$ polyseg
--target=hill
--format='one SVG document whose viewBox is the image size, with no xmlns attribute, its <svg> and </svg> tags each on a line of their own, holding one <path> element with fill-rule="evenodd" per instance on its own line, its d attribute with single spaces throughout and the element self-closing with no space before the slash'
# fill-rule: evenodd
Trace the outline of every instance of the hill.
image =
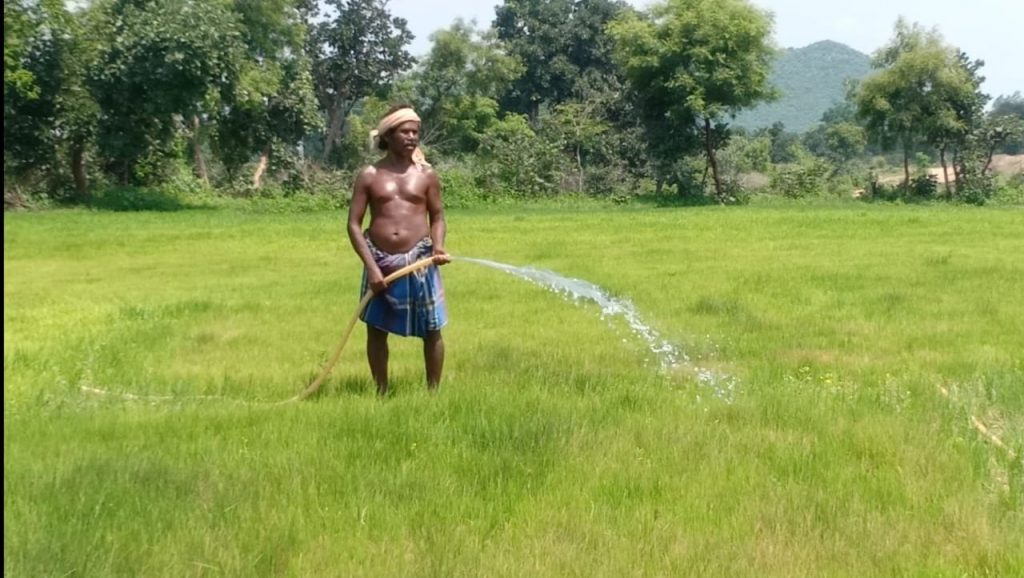
<svg viewBox="0 0 1024 578">
<path fill-rule="evenodd" d="M 845 84 L 850 79 L 858 80 L 870 73 L 870 57 L 844 44 L 827 40 L 801 48 L 788 48 L 780 53 L 769 81 L 781 92 L 779 99 L 742 113 L 736 118 L 735 125 L 749 129 L 754 129 L 771 126 L 774 122 L 782 122 L 788 131 L 803 132 L 819 121 L 823 113 L 834 104 L 843 100 L 846 91 Z"/>
</svg>

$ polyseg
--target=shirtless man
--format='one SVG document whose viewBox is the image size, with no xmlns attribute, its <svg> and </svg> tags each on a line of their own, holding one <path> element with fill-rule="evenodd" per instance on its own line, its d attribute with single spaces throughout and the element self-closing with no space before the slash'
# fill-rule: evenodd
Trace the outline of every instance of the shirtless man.
<svg viewBox="0 0 1024 578">
<path fill-rule="evenodd" d="M 447 311 L 438 267 L 451 261 L 444 247 L 446 231 L 441 198 L 441 186 L 436 172 L 426 163 L 418 147 L 420 120 L 410 106 L 400 106 L 391 110 L 381 121 L 376 132 L 377 148 L 388 153 L 382 160 L 363 169 L 356 179 L 348 217 L 348 234 L 353 248 L 365 265 L 361 294 L 371 289 L 375 294 L 360 317 L 367 325 L 367 355 L 371 372 L 379 394 L 384 395 L 388 389 L 388 334 L 422 337 L 428 389 L 435 390 L 440 383 L 444 360 L 444 346 L 440 329 L 447 323 Z M 383 277 L 400 268 L 432 255 L 436 264 L 386 285 Z M 369 228 L 363 232 L 362 225 L 367 208 L 371 211 Z"/>
</svg>

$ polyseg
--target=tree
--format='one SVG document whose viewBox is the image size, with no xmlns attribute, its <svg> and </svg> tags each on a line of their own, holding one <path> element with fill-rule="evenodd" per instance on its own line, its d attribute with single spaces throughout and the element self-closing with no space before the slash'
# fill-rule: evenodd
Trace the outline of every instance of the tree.
<svg viewBox="0 0 1024 578">
<path fill-rule="evenodd" d="M 509 113 L 482 136 L 478 159 L 482 168 L 478 177 L 482 186 L 490 190 L 497 190 L 516 195 L 539 196 L 557 191 L 563 166 L 558 144 L 546 139 L 539 138 L 524 115 Z"/>
<path fill-rule="evenodd" d="M 610 129 L 610 125 L 598 114 L 600 103 L 594 100 L 587 101 L 564 103 L 556 107 L 550 123 L 555 136 L 554 140 L 570 151 L 576 166 L 578 175 L 577 182 L 577 192 L 583 192 L 585 188 L 584 153 L 594 149 L 599 145 L 599 138 Z"/>
<path fill-rule="evenodd" d="M 1006 136 L 1000 148 L 1004 154 L 1021 154 L 1024 150 L 1024 96 L 1018 91 L 1010 95 L 1004 95 L 995 99 L 987 122 L 995 128 L 1001 128 L 1001 133 Z"/>
<path fill-rule="evenodd" d="M 33 4 L 25 0 L 6 0 L 4 4 L 4 84 L 5 105 L 9 95 L 30 98 L 38 96 L 38 91 L 34 84 L 34 77 L 32 73 L 24 68 L 22 58 L 26 51 L 26 45 L 34 32 L 38 27 L 38 23 L 34 21 L 32 12 Z"/>
<path fill-rule="evenodd" d="M 13 31 L 6 38 L 12 42 L 12 50 L 4 55 L 12 70 L 5 70 L 5 171 L 16 177 L 31 169 L 42 169 L 52 179 L 60 174 L 59 159 L 67 155 L 76 198 L 81 201 L 88 195 L 85 165 L 85 150 L 92 138 L 97 114 L 96 105 L 85 87 L 84 71 L 89 67 L 95 54 L 95 45 L 88 40 L 87 28 L 92 20 L 92 12 L 70 13 L 60 0 L 46 0 L 32 5 L 5 4 L 5 12 L 12 17 Z M 8 83 L 8 71 L 12 77 Z"/>
<path fill-rule="evenodd" d="M 628 11 L 610 26 L 609 31 L 616 43 L 616 55 L 644 112 L 647 138 L 653 152 L 661 157 L 663 166 L 691 151 L 696 136 L 702 142 L 707 164 L 712 169 L 717 199 L 726 200 L 714 154 L 728 139 L 726 119 L 740 110 L 770 98 L 774 94 L 767 81 L 774 52 L 769 43 L 771 20 L 769 16 L 742 0 L 670 0 L 652 7 L 648 14 L 641 16 Z"/>
<path fill-rule="evenodd" d="M 124 182 L 154 182 L 160 178 L 164 162 L 176 155 L 176 138 L 189 120 L 217 110 L 235 83 L 243 52 L 238 18 L 223 3 L 183 0 L 114 0 L 106 10 L 107 29 L 102 36 L 113 40 L 100 51 L 97 65 L 91 71 L 89 85 L 101 109 L 98 140 L 112 171 Z"/>
<path fill-rule="evenodd" d="M 473 24 L 458 20 L 448 28 L 433 33 L 431 51 L 412 76 L 417 109 L 424 122 L 423 142 L 446 150 L 472 152 L 478 146 L 481 135 L 497 121 L 498 100 L 524 69 L 517 58 L 508 54 L 493 32 L 483 32 L 476 30 Z"/>
<path fill-rule="evenodd" d="M 943 169 L 943 180 L 948 198 L 953 196 L 948 177 L 946 153 L 951 147 L 954 152 L 954 172 L 958 181 L 963 179 L 962 163 L 956 162 L 972 132 L 977 131 L 984 119 L 984 108 L 989 97 L 980 91 L 984 79 L 979 72 L 983 65 L 981 60 L 972 61 L 964 52 L 957 50 L 955 58 L 949 61 L 947 69 L 932 89 L 937 95 L 931 102 L 926 124 L 924 129 L 927 142 L 939 150 L 940 163 Z"/>
<path fill-rule="evenodd" d="M 800 143 L 800 137 L 795 133 L 787 131 L 785 125 L 781 122 L 775 122 L 769 127 L 758 130 L 754 132 L 754 136 L 767 136 L 771 143 L 770 156 L 772 164 L 781 164 L 794 162 L 796 159 L 796 153 L 795 149 L 799 147 Z"/>
<path fill-rule="evenodd" d="M 1024 97 L 1019 90 L 1010 95 L 1004 95 L 997 97 L 993 103 L 991 114 L 994 117 L 1015 116 L 1024 120 Z"/>
<path fill-rule="evenodd" d="M 493 26 L 499 39 L 507 45 L 510 54 L 522 62 L 525 70 L 504 95 L 503 109 L 528 115 L 533 125 L 537 124 L 542 106 L 554 107 L 569 100 L 582 98 L 582 85 L 592 84 L 599 79 L 615 78 L 616 74 L 613 58 L 613 45 L 605 30 L 608 24 L 625 9 L 625 3 L 612 0 L 505 0 L 497 9 Z"/>
<path fill-rule="evenodd" d="M 986 176 L 991 167 L 994 155 L 999 150 L 1019 151 L 1024 145 L 1024 119 L 1010 114 L 1002 115 L 990 114 L 970 136 L 968 143 L 980 149 L 978 157 L 982 162 L 980 172 L 981 177 Z M 964 162 L 961 171 L 968 172 L 970 167 Z"/>
<path fill-rule="evenodd" d="M 259 2 L 234 0 L 234 9 L 239 14 L 246 55 L 217 126 L 217 144 L 229 173 L 233 173 L 257 153 L 260 157 L 251 178 L 252 188 L 259 188 L 269 166 L 274 148 L 288 149 L 297 145 L 307 133 L 320 126 L 321 120 L 314 91 L 310 62 L 304 51 L 307 30 L 301 7 L 304 0 L 267 0 Z M 201 162 L 201 152 L 196 141 L 195 157 Z M 198 116 L 193 122 L 198 126 Z"/>
<path fill-rule="evenodd" d="M 5 2 L 4 140 L 5 176 L 21 176 L 32 169 L 52 166 L 55 154 L 54 129 L 57 112 L 57 99 L 61 86 L 61 33 L 54 33 L 51 8 L 63 7 L 24 2 Z"/>
<path fill-rule="evenodd" d="M 391 16 L 386 6 L 386 0 L 325 0 L 324 4 L 330 12 L 318 11 L 314 13 L 321 15 L 334 12 L 329 20 L 311 23 L 307 50 L 312 60 L 313 78 L 318 99 L 327 116 L 327 132 L 324 139 L 323 158 L 328 159 L 342 132 L 348 115 L 360 99 L 379 92 L 390 85 L 399 74 L 407 70 L 415 63 L 406 47 L 413 39 L 404 19 Z"/>
<path fill-rule="evenodd" d="M 863 154 L 867 143 L 866 133 L 862 127 L 854 123 L 842 122 L 826 126 L 824 135 L 825 147 L 825 158 L 831 162 L 838 172 L 853 160 Z"/>
<path fill-rule="evenodd" d="M 926 142 L 939 149 L 943 165 L 945 165 L 945 150 L 951 145 L 961 145 L 975 126 L 987 98 L 979 89 L 982 79 L 977 73 L 982 63 L 970 61 L 964 54 L 945 44 L 937 31 L 926 31 L 916 24 L 911 25 L 901 18 L 897 21 L 893 39 L 873 56 L 873 65 L 878 71 L 862 81 L 855 96 L 858 117 L 864 121 L 869 136 L 887 150 L 897 144 L 901 145 L 904 161 L 904 190 L 909 193 L 910 175 L 909 158 L 917 143 Z"/>
</svg>

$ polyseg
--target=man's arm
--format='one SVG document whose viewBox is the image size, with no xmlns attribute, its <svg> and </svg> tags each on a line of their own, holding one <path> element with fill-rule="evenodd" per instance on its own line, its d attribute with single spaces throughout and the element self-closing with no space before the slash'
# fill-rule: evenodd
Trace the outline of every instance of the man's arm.
<svg viewBox="0 0 1024 578">
<path fill-rule="evenodd" d="M 450 262 L 450 257 L 444 247 L 446 232 L 446 226 L 441 195 L 441 185 L 437 172 L 431 169 L 428 174 L 427 206 L 430 228 L 430 235 L 433 247 L 433 252 L 435 263 L 442 265 Z"/>
<path fill-rule="evenodd" d="M 370 251 L 362 232 L 362 225 L 369 202 L 369 189 L 376 170 L 372 165 L 361 171 L 355 182 L 349 210 L 347 229 L 351 245 L 366 267 L 370 287 L 375 294 L 383 291 L 386 287 L 383 276 Z"/>
</svg>

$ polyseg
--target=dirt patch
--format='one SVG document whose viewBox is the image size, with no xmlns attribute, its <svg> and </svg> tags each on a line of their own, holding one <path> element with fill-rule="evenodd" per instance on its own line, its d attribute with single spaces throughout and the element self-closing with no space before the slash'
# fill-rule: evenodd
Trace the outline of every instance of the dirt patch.
<svg viewBox="0 0 1024 578">
<path fill-rule="evenodd" d="M 1012 155 L 1000 154 L 993 157 L 992 168 L 998 174 L 1005 174 L 1012 175 L 1024 173 L 1024 154 L 1018 155 Z"/>
<path fill-rule="evenodd" d="M 999 154 L 993 156 L 991 170 L 994 174 L 1003 175 L 1014 175 L 1024 173 L 1024 155 L 1013 155 Z M 878 182 L 885 185 L 894 185 L 903 183 L 903 172 L 886 172 L 880 176 Z M 944 183 L 942 166 L 928 167 L 927 173 L 935 178 L 940 183 Z M 955 182 L 955 177 L 952 166 L 947 166 L 948 181 Z M 916 174 L 912 168 L 912 175 Z"/>
</svg>

